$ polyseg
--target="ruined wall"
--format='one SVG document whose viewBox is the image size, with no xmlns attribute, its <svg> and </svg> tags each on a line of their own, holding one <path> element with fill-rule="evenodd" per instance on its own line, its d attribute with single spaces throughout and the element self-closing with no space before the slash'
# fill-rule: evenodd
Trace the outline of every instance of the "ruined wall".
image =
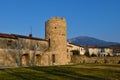
<svg viewBox="0 0 120 80">
<path fill-rule="evenodd" d="M 10 50 L 6 49 L 0 49 L 0 67 L 14 67 L 12 66 L 16 67 L 20 64 L 19 61 L 19 56 L 17 52 L 19 51 L 15 50 L 12 50 L 8 49 Z"/>
<path fill-rule="evenodd" d="M 93 57 L 79 56 L 72 56 L 71 62 L 74 63 L 105 63 L 116 64 L 120 63 L 120 56 L 110 57 L 105 56 L 107 57 Z"/>
<path fill-rule="evenodd" d="M 0 38 L 0 49 L 21 49 L 28 50 L 26 49 L 32 50 L 36 50 L 43 51 L 47 49 L 48 47 L 48 42 L 46 41 L 38 40 L 30 39 L 20 38 L 16 39 L 4 38 Z"/>
<path fill-rule="evenodd" d="M 41 51 L 45 51 L 48 47 L 48 42 L 47 41 L 43 41 L 30 39 L 19 38 L 18 43 L 18 48 L 26 50 L 28 49 L 29 50 L 34 50 Z"/>
<path fill-rule="evenodd" d="M 0 48 L 3 49 L 15 49 L 17 46 L 17 39 L 13 39 L 5 38 L 0 38 Z"/>
<path fill-rule="evenodd" d="M 15 39 L 5 38 L 0 38 L 0 67 L 12 67 L 27 66 L 32 66 L 36 65 L 38 66 L 42 65 L 41 62 L 41 57 L 45 52 L 48 48 L 48 43 L 47 41 L 39 40 L 28 39 L 22 38 Z"/>
</svg>

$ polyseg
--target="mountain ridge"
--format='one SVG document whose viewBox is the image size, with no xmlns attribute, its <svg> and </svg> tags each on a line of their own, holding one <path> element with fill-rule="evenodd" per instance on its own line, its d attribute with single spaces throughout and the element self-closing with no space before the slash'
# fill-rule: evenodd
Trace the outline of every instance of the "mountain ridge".
<svg viewBox="0 0 120 80">
<path fill-rule="evenodd" d="M 73 38 L 67 40 L 71 43 L 78 44 L 80 45 L 87 46 L 108 46 L 120 44 L 120 43 L 116 42 L 111 42 L 99 39 L 93 37 L 85 36 L 80 36 Z"/>
</svg>

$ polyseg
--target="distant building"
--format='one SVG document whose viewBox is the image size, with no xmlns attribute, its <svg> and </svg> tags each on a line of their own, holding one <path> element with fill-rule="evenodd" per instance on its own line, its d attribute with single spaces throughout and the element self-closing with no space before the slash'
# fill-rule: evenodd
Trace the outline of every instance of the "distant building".
<svg viewBox="0 0 120 80">
<path fill-rule="evenodd" d="M 71 43 L 68 42 L 67 44 L 67 48 L 69 52 L 71 52 L 75 50 L 78 50 L 80 54 L 78 55 L 84 55 L 86 50 L 85 49 L 83 46 L 78 45 Z"/>
<path fill-rule="evenodd" d="M 113 50 L 113 55 L 116 56 L 120 56 L 120 46 L 114 46 L 110 48 L 114 49 Z"/>
<path fill-rule="evenodd" d="M 87 47 L 90 55 L 95 54 L 97 56 L 108 56 L 106 55 L 110 56 L 113 56 L 113 50 L 112 49 L 108 47 L 104 47 L 94 46 L 89 46 Z"/>
</svg>

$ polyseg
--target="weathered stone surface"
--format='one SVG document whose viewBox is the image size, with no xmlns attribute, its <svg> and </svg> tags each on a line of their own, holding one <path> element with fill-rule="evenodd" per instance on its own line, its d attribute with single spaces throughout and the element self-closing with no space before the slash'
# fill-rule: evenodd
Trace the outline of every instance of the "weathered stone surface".
<svg viewBox="0 0 120 80">
<path fill-rule="evenodd" d="M 120 60 L 120 56 L 116 56 L 112 57 L 114 56 L 109 57 L 105 56 L 107 57 L 93 57 L 79 56 L 72 56 L 71 62 L 74 63 L 107 63 L 114 64 L 118 64 Z"/>
<path fill-rule="evenodd" d="M 64 18 L 56 17 L 58 18 L 52 17 L 52 19 L 51 19 L 46 22 L 46 38 L 49 42 L 49 47 L 50 55 L 49 53 L 51 60 L 50 59 L 51 62 L 49 63 L 54 64 L 56 65 L 57 64 L 68 64 L 70 59 L 71 58 L 67 56 L 71 56 L 69 55 L 71 54 L 67 53 L 67 42 L 66 27 L 66 20 Z"/>
<path fill-rule="evenodd" d="M 120 63 L 120 57 L 88 57 L 90 58 L 83 56 L 72 56 L 72 58 L 71 59 L 71 54 L 70 50 L 72 50 L 72 48 L 68 49 L 70 48 L 67 49 L 67 32 L 66 24 L 67 24 L 65 19 L 64 18 L 56 17 L 58 18 L 52 17 L 50 20 L 46 21 L 45 25 L 45 35 L 46 39 L 35 38 L 31 36 L 26 36 L 11 34 L 1 34 L 0 32 L 0 67 L 13 67 L 36 66 L 40 66 L 59 65 L 63 65 L 71 63 L 69 62 L 78 63 Z M 83 55 L 85 52 L 86 51 L 82 48 L 77 46 L 71 45 L 69 44 L 68 46 L 73 46 L 73 49 L 80 49 Z M 107 50 L 105 51 L 109 53 L 110 51 L 109 49 L 105 49 Z"/>
<path fill-rule="evenodd" d="M 38 57 L 38 54 L 41 55 L 45 53 L 45 52 L 48 48 L 48 43 L 47 41 L 28 39 L 21 38 L 15 39 L 4 38 L 0 38 L 0 67 L 11 67 L 26 66 L 32 66 L 36 65 L 37 62 L 37 66 L 41 65 L 40 60 L 39 62 L 37 55 Z M 37 56 L 37 60 L 36 59 Z"/>
<path fill-rule="evenodd" d="M 63 18 L 57 17 L 59 18 L 52 17 L 52 19 L 48 20 L 46 23 L 46 38 L 45 40 L 37 38 L 32 38 L 32 36 L 29 37 L 20 35 L 8 34 L 1 34 L 2 37 L 0 37 L 0 67 L 13 67 L 30 66 L 53 65 L 62 65 L 67 64 L 69 63 L 71 58 L 69 53 L 67 51 L 67 45 L 66 28 L 66 20 Z"/>
</svg>

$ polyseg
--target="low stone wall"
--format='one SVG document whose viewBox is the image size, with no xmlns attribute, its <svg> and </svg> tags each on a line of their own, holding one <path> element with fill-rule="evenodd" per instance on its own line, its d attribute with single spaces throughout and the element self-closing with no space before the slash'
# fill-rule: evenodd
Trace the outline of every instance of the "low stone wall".
<svg viewBox="0 0 120 80">
<path fill-rule="evenodd" d="M 71 62 L 74 63 L 105 63 L 116 64 L 120 63 L 120 56 L 110 57 L 93 57 L 79 56 L 72 56 L 71 58 Z"/>
</svg>

